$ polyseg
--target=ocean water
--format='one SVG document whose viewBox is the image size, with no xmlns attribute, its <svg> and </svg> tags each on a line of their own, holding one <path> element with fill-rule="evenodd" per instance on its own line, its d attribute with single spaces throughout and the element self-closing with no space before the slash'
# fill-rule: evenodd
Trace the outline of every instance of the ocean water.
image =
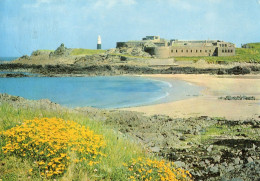
<svg viewBox="0 0 260 181">
<path fill-rule="evenodd" d="M 4 61 L 11 61 L 16 59 L 20 57 L 0 57 L 0 63 Z"/>
<path fill-rule="evenodd" d="M 176 81 L 168 82 L 139 77 L 117 76 L 102 76 L 98 77 L 47 77 L 13 78 L 0 78 L 0 93 L 7 93 L 11 95 L 21 96 L 28 99 L 38 100 L 39 99 L 48 99 L 52 101 L 68 107 L 81 107 L 88 106 L 100 108 L 118 108 L 153 104 L 170 101 L 184 99 L 193 95 L 198 95 L 201 89 L 201 88 L 183 81 Z"/>
</svg>

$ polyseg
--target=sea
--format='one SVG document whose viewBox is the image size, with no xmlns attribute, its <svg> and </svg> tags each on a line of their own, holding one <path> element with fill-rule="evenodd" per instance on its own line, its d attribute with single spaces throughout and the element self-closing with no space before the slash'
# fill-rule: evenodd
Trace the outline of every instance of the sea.
<svg viewBox="0 0 260 181">
<path fill-rule="evenodd" d="M 20 57 L 0 57 L 0 64 L 2 62 L 15 60 L 16 59 Z"/>
<path fill-rule="evenodd" d="M 173 81 L 169 82 L 147 78 L 130 76 L 97 76 L 93 77 L 34 77 L 12 78 L 0 78 L 0 93 L 6 93 L 12 95 L 20 96 L 25 98 L 34 100 L 43 99 L 48 99 L 64 106 L 73 108 L 89 106 L 99 108 L 118 108 L 148 105 L 184 99 L 199 95 L 202 88 L 183 81 Z"/>
<path fill-rule="evenodd" d="M 6 93 L 11 95 L 20 96 L 25 98 L 34 100 L 47 99 L 64 106 L 73 108 L 89 106 L 99 108 L 118 108 L 149 105 L 185 99 L 199 95 L 202 88 L 184 81 L 174 80 L 169 81 L 133 76 L 97 76 L 93 77 L 33 77 L 11 78 L 0 78 L 0 93 Z M 0 57 L 0 61 L 9 61 L 19 58 L 17 57 Z M 0 71 L 0 73 L 9 73 L 11 72 L 6 72 Z M 25 74 L 29 74 L 26 71 Z"/>
</svg>

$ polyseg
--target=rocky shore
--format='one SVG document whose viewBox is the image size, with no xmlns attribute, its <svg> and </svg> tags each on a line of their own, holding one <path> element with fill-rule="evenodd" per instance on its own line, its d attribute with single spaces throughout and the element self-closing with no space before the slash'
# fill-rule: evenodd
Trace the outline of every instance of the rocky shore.
<svg viewBox="0 0 260 181">
<path fill-rule="evenodd" d="M 14 64 L 13 63 L 9 64 L 0 64 L 0 71 L 22 71 L 37 74 L 44 76 L 72 76 L 76 75 L 81 76 L 94 76 L 98 75 L 102 76 L 109 75 L 118 75 L 131 74 L 129 75 L 137 74 L 141 75 L 142 74 L 205 74 L 228 75 L 235 75 L 256 74 L 260 74 L 260 67 L 256 66 L 247 67 L 243 67 L 239 66 L 231 68 L 221 68 L 223 69 L 215 68 L 208 68 L 182 67 L 169 66 L 167 67 L 156 67 L 132 65 L 109 65 L 111 64 L 103 65 L 89 65 L 83 66 L 75 64 L 71 65 L 62 65 L 64 64 L 56 65 L 38 65 L 22 64 L 18 63 Z"/>
<path fill-rule="evenodd" d="M 229 75 L 260 74 L 260 65 L 256 63 L 240 63 L 214 64 L 210 64 L 202 59 L 198 61 L 174 61 L 174 59 L 158 59 L 155 57 L 150 55 L 141 48 L 121 47 L 123 48 L 110 49 L 106 51 L 102 49 L 102 53 L 95 52 L 96 50 L 85 50 L 95 53 L 85 54 L 73 54 L 74 49 L 66 48 L 64 44 L 61 44 L 55 51 L 45 50 L 37 50 L 32 52 L 31 56 L 25 55 L 11 62 L 7 62 L 0 64 L 0 71 L 15 71 L 22 70 L 25 72 L 36 73 L 42 76 L 79 76 L 112 75 L 135 74 L 206 74 Z"/>
<path fill-rule="evenodd" d="M 140 143 L 151 152 L 175 162 L 178 167 L 182 167 L 188 169 L 192 174 L 195 180 L 255 180 L 259 180 L 260 170 L 260 119 L 237 120 L 237 121 L 204 116 L 185 118 L 172 118 L 168 116 L 161 115 L 145 116 L 144 114 L 130 111 L 106 110 L 91 108 L 79 108 L 71 109 L 63 107 L 48 100 L 41 100 L 37 101 L 29 100 L 20 97 L 4 94 L 0 94 L 0 104 L 9 104 L 17 108 L 23 108 L 32 109 L 38 108 L 48 110 L 55 110 L 59 112 L 71 112 L 84 114 L 91 119 L 102 122 L 120 131 L 123 135 Z"/>
</svg>

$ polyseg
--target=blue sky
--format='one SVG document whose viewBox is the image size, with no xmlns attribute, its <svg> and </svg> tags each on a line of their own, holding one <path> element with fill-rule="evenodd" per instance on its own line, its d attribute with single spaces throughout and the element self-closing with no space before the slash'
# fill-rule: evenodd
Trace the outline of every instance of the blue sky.
<svg viewBox="0 0 260 181">
<path fill-rule="evenodd" d="M 116 41 L 138 40 L 147 35 L 158 35 L 167 39 L 178 39 L 193 40 L 216 39 L 233 42 L 239 47 L 241 43 L 254 42 L 260 42 L 260 0 L 0 0 L 0 56 L 19 56 L 27 54 L 30 55 L 33 50 L 40 49 L 55 49 L 63 42 L 67 48 L 83 48 L 96 49 L 97 36 L 101 34 L 102 42 L 102 48 L 107 49 L 116 47 Z"/>
</svg>

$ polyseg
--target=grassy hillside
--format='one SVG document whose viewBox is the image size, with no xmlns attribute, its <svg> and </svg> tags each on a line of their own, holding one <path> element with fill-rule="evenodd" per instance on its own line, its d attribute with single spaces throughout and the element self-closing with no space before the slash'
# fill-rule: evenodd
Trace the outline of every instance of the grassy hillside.
<svg viewBox="0 0 260 181">
<path fill-rule="evenodd" d="M 202 59 L 210 63 L 227 62 L 260 62 L 260 43 L 249 43 L 256 48 L 245 49 L 247 48 L 236 48 L 236 54 L 235 56 L 223 57 L 184 57 L 175 57 L 176 62 L 177 61 L 181 61 L 190 60 L 197 61 L 201 59 Z"/>
<path fill-rule="evenodd" d="M 15 108 L 8 104 L 1 104 L 0 109 L 0 180 L 34 180 L 51 179 L 55 178 L 59 180 L 138 180 L 148 178 L 148 180 L 163 179 L 162 177 L 175 177 L 179 180 L 190 180 L 187 172 L 173 167 L 165 163 L 165 161 L 156 159 L 146 150 L 140 145 L 100 121 L 95 121 L 88 119 L 84 114 L 58 110 L 53 111 L 25 108 Z M 94 154 L 81 154 L 88 149 L 80 149 L 83 145 L 83 140 L 89 137 L 89 142 L 92 139 L 96 140 L 91 148 L 96 150 Z M 73 146 L 63 147 L 59 147 L 59 141 L 63 142 L 69 137 L 74 139 L 80 136 L 81 132 L 86 135 L 74 143 L 68 142 Z M 71 122 L 63 121 L 64 124 L 53 124 L 57 121 L 56 117 L 65 120 L 74 120 Z M 106 144 L 99 148 L 95 146 L 95 142 L 99 142 L 100 138 Z M 58 130 L 62 133 L 60 138 L 59 132 L 53 132 L 48 136 L 47 132 L 51 130 Z M 35 132 L 39 127 L 38 123 L 44 126 Z M 22 120 L 34 120 L 26 123 Z M 84 127 L 88 127 L 86 132 L 84 132 Z M 70 123 L 68 127 L 63 126 L 68 123 Z M 56 158 L 54 154 L 62 156 Z M 56 149 L 51 150 L 52 146 Z M 47 140 L 51 138 L 55 140 Z M 43 142 L 44 138 L 47 142 Z M 39 144 L 40 140 L 43 144 Z M 79 155 L 77 151 L 81 151 Z M 91 137 L 89 136 L 95 134 Z"/>
<path fill-rule="evenodd" d="M 260 42 L 255 42 L 257 43 L 248 43 L 248 44 L 250 47 L 260 49 Z"/>
<path fill-rule="evenodd" d="M 89 49 L 76 48 L 72 50 L 71 55 L 90 55 L 103 53 L 106 51 L 104 50 Z"/>
</svg>

